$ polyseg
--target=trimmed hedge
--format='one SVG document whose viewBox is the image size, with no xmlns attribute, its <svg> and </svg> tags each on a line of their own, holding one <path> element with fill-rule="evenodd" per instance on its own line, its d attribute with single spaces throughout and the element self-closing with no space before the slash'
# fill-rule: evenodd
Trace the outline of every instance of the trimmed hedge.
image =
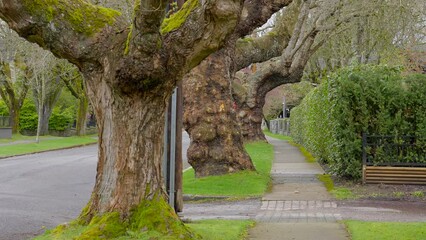
<svg viewBox="0 0 426 240">
<path fill-rule="evenodd" d="M 291 110 L 291 133 L 294 140 L 303 145 L 320 160 L 329 164 L 331 170 L 338 175 L 357 179 L 361 177 L 362 159 L 362 132 L 374 135 L 403 135 L 420 136 L 417 143 L 426 144 L 426 75 L 412 75 L 404 76 L 399 68 L 384 66 L 360 65 L 342 69 L 328 76 L 323 80 L 322 84 L 308 94 L 299 106 Z"/>
<path fill-rule="evenodd" d="M 33 101 L 27 100 L 25 100 L 23 105 L 21 109 L 19 121 L 19 127 L 20 131 L 35 131 L 37 130 L 38 118 L 36 107 Z"/>
</svg>

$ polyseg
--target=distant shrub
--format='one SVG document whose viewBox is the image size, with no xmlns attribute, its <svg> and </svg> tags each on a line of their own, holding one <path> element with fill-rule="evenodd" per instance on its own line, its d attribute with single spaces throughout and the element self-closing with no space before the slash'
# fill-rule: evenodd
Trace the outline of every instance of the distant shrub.
<svg viewBox="0 0 426 240">
<path fill-rule="evenodd" d="M 19 121 L 19 126 L 20 130 L 25 131 L 35 131 L 37 130 L 38 118 L 36 107 L 32 100 L 25 100 L 23 105 L 21 109 Z"/>
<path fill-rule="evenodd" d="M 51 115 L 49 119 L 49 130 L 63 131 L 69 128 L 74 119 L 73 116 L 73 109 L 70 107 L 63 110 L 59 107 L 55 107 L 53 110 Z"/>
</svg>

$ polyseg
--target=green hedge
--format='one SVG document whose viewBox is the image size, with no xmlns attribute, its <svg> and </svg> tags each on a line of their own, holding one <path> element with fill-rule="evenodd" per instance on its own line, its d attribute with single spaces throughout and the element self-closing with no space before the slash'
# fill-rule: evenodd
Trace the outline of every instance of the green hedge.
<svg viewBox="0 0 426 240">
<path fill-rule="evenodd" d="M 25 131 L 36 131 L 37 129 L 38 120 L 38 116 L 35 104 L 30 100 L 25 100 L 23 105 L 21 109 L 19 121 L 19 126 L 20 130 Z"/>
<path fill-rule="evenodd" d="M 49 130 L 63 131 L 69 128 L 73 121 L 74 120 L 73 115 L 73 109 L 71 108 L 67 108 L 63 110 L 59 107 L 55 107 L 53 110 L 51 115 L 49 119 Z"/>
<path fill-rule="evenodd" d="M 72 123 L 74 119 L 73 114 L 74 109 L 71 107 L 63 109 L 60 107 L 55 107 L 53 110 L 51 115 L 49 119 L 49 130 L 63 131 L 69 128 Z M 38 115 L 35 104 L 29 100 L 25 100 L 24 104 L 21 110 L 20 121 L 20 130 L 35 131 L 37 130 L 38 119 Z"/>
<path fill-rule="evenodd" d="M 361 65 L 342 69 L 330 75 L 324 79 L 322 84 L 307 95 L 300 105 L 291 111 L 291 132 L 294 140 L 303 145 L 319 159 L 329 164 L 331 170 L 339 175 L 357 179 L 361 177 L 362 158 L 361 160 L 362 132 L 377 135 L 410 135 L 421 136 L 419 141 L 426 143 L 426 103 L 426 75 L 412 75 L 404 76 L 398 68 L 383 66 Z"/>
</svg>

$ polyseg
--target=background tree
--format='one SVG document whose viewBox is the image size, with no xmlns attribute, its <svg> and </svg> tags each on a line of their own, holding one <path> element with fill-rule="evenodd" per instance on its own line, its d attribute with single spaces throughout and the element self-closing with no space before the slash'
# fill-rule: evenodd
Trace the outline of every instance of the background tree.
<svg viewBox="0 0 426 240">
<path fill-rule="evenodd" d="M 38 48 L 34 48 L 32 53 L 34 54 L 32 58 L 33 60 L 30 65 L 33 70 L 34 79 L 31 85 L 34 100 L 38 115 L 37 136 L 36 140 L 38 143 L 38 136 L 48 135 L 49 131 L 49 119 L 52 113 L 54 106 L 59 98 L 60 95 L 63 88 L 63 84 L 60 75 L 65 73 L 60 72 L 59 60 L 54 57 L 51 53 Z M 38 55 L 38 58 L 34 57 Z"/>
<path fill-rule="evenodd" d="M 290 3 L 286 0 L 269 0 L 260 4 L 258 1 L 246 1 L 244 7 L 244 13 L 235 30 L 227 42 L 225 48 L 211 55 L 184 77 L 184 126 L 190 137 L 191 141 L 187 154 L 188 161 L 194 169 L 197 177 L 224 174 L 244 170 L 253 170 L 254 168 L 249 156 L 244 150 L 239 128 L 235 115 L 234 104 L 231 97 L 230 86 L 235 73 L 234 58 L 236 41 L 249 33 L 266 22 L 272 14 Z"/>
<path fill-rule="evenodd" d="M 88 230 L 80 235 L 93 234 L 109 238 L 126 233 L 128 229 L 132 230 L 153 230 L 166 234 L 179 234 L 184 238 L 193 238 L 177 221 L 177 217 L 166 204 L 161 173 L 161 163 L 163 136 L 163 122 L 166 103 L 177 81 L 200 61 L 219 48 L 236 26 L 242 6 L 242 1 L 226 0 L 216 0 L 201 2 L 193 0 L 186 3 L 180 11 L 164 21 L 166 10 L 166 1 L 154 1 L 146 0 L 136 1 L 130 26 L 118 11 L 93 5 L 80 0 L 39 1 L 13 0 L 2 0 L 0 4 L 0 17 L 22 36 L 52 51 L 55 55 L 66 59 L 77 66 L 85 78 L 89 97 L 96 113 L 99 132 L 99 158 L 96 182 L 91 200 L 79 218 L 81 224 L 89 224 Z M 112 232 L 107 226 L 112 223 L 121 225 Z"/>
<path fill-rule="evenodd" d="M 407 68 L 418 68 L 419 66 L 412 66 L 419 59 L 415 56 L 425 51 L 424 47 L 426 32 L 425 33 L 426 25 L 425 19 L 426 5 L 423 1 L 407 1 L 391 0 L 389 1 L 360 1 L 363 5 L 365 11 L 371 13 L 362 18 L 358 18 L 345 24 L 345 29 L 332 36 L 310 59 L 305 70 L 306 77 L 314 81 L 322 77 L 329 72 L 339 68 L 353 64 L 378 64 L 403 65 Z M 413 61 L 410 59 L 417 59 Z"/>
<path fill-rule="evenodd" d="M 82 136 L 86 134 L 87 117 L 89 109 L 89 101 L 86 93 L 86 89 L 84 79 L 78 70 L 73 66 L 69 64 L 64 62 L 60 67 L 61 71 L 61 79 L 64 83 L 67 88 L 74 97 L 78 100 L 78 104 L 76 122 L 76 136 Z"/>
<path fill-rule="evenodd" d="M 17 133 L 19 129 L 20 110 L 22 107 L 28 92 L 32 75 L 31 71 L 28 67 L 24 49 L 29 47 L 30 44 L 26 43 L 22 40 L 11 30 L 7 26 L 3 21 L 0 21 L 0 53 L 1 51 L 0 60 L 0 96 L 3 100 L 6 103 L 11 120 L 12 132 Z"/>
<path fill-rule="evenodd" d="M 298 83 L 286 84 L 278 87 L 274 89 L 267 94 L 265 98 L 265 104 L 263 108 L 263 114 L 266 121 L 278 118 L 282 114 L 283 108 L 283 96 L 285 96 L 287 106 L 290 110 L 294 107 L 299 105 L 303 98 L 317 85 L 307 81 L 302 81 Z"/>
<path fill-rule="evenodd" d="M 380 1 L 371 1 L 367 4 L 361 1 L 346 3 L 342 1 L 332 2 L 333 1 L 325 2 L 317 1 L 314 8 L 309 8 L 309 14 L 304 17 L 304 7 L 310 2 L 303 2 L 299 15 L 299 19 L 294 28 L 292 35 L 281 56 L 257 65 L 257 72 L 246 74 L 240 81 L 245 88 L 247 94 L 239 98 L 243 104 L 241 108 L 247 115 L 239 114 L 247 119 L 261 119 L 261 106 L 263 106 L 266 93 L 283 84 L 300 81 L 303 76 L 305 67 L 308 61 L 317 50 L 327 41 L 337 36 L 354 26 L 353 23 L 376 14 L 377 9 L 383 8 L 382 5 L 387 4 Z M 247 121 L 251 124 L 241 121 L 243 123 L 243 133 L 251 140 L 264 139 L 264 135 L 261 131 L 261 126 L 260 121 Z M 250 113 L 254 113 L 257 115 L 250 117 Z"/>
</svg>

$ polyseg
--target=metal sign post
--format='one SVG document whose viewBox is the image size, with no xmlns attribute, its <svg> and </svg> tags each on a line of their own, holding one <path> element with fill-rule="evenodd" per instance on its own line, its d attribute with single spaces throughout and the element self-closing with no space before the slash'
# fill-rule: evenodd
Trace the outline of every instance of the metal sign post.
<svg viewBox="0 0 426 240">
<path fill-rule="evenodd" d="M 182 93 L 181 84 L 178 84 L 178 86 L 174 91 L 169 103 L 169 106 L 165 116 L 164 145 L 163 163 L 162 163 L 165 185 L 169 198 L 169 203 L 171 207 L 175 209 L 176 212 L 181 212 L 183 208 L 182 187 L 182 98 Z"/>
</svg>

